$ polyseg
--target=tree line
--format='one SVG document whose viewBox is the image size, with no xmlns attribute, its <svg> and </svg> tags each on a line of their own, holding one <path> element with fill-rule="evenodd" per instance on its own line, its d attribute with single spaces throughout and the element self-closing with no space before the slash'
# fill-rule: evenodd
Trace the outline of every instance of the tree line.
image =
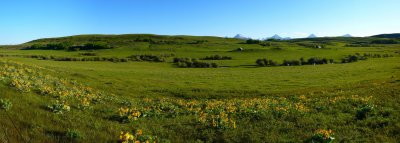
<svg viewBox="0 0 400 143">
<path fill-rule="evenodd" d="M 73 45 L 72 43 L 66 42 L 62 42 L 64 43 L 58 43 L 40 44 L 34 44 L 30 46 L 24 48 L 24 50 L 64 50 L 71 51 L 88 50 L 93 50 L 108 49 L 112 49 L 113 47 L 103 42 L 86 43 L 82 45 Z"/>
<path fill-rule="evenodd" d="M 310 65 L 314 65 L 331 64 L 335 63 L 334 59 L 323 58 L 319 57 L 313 57 L 306 59 L 302 57 L 303 58 L 292 60 L 284 60 L 280 63 L 277 62 L 271 59 L 265 58 L 261 58 L 256 60 L 256 65 L 261 67 L 274 66 L 293 66 Z M 393 55 L 386 54 L 380 55 L 382 54 L 369 54 L 365 53 L 362 55 L 358 53 L 357 53 L 353 55 L 347 55 L 342 58 L 340 62 L 341 63 L 349 63 L 356 62 L 362 60 L 366 60 L 369 58 L 384 58 L 393 57 Z"/>
</svg>

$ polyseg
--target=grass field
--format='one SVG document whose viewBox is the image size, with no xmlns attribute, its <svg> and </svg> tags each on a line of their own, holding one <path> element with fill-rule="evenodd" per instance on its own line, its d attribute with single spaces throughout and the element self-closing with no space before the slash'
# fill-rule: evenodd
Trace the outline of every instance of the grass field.
<svg viewBox="0 0 400 143">
<path fill-rule="evenodd" d="M 357 42 L 370 42 L 381 38 L 323 38 L 282 41 L 267 41 L 267 46 L 259 44 L 248 44 L 243 40 L 213 37 L 138 35 L 83 35 L 68 37 L 37 40 L 20 45 L 0 47 L 0 93 L 0 117 L 0 142 L 115 142 L 129 140 L 168 142 L 326 142 L 333 136 L 335 142 L 398 142 L 400 138 L 400 44 L 373 44 L 363 47 L 350 47 L 345 45 Z M 155 55 L 174 54 L 164 62 L 131 61 L 125 62 L 93 61 L 57 61 L 23 57 L 29 55 L 83 58 L 82 53 L 94 53 L 98 57 L 126 58 L 131 55 L 151 54 Z M 60 43 L 69 42 L 76 45 L 92 42 L 103 42 L 113 47 L 109 49 L 82 51 L 52 50 L 23 50 L 23 48 L 38 44 Z M 318 65 L 258 67 L 255 63 L 258 58 L 268 58 L 280 63 L 284 60 L 296 60 L 302 58 L 318 57 L 332 59 L 335 63 Z M 179 68 L 172 62 L 175 57 L 201 58 L 212 55 L 230 56 L 233 60 L 199 60 L 205 62 L 216 62 L 220 68 Z M 348 55 L 357 54 L 368 54 L 391 55 L 390 57 L 371 58 L 350 63 L 341 63 L 341 59 Z M 323 48 L 316 48 L 312 45 L 323 45 Z M 235 51 L 242 47 L 244 51 Z"/>
</svg>

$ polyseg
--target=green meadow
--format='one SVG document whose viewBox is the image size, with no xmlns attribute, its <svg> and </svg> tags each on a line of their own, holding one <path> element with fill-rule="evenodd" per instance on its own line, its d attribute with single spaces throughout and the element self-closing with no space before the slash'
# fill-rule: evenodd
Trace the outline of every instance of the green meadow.
<svg viewBox="0 0 400 143">
<path fill-rule="evenodd" d="M 244 40 L 214 37 L 185 36 L 133 35 L 84 35 L 36 40 L 19 45 L 0 46 L 0 142 L 176 142 L 399 142 L 400 135 L 400 40 L 395 38 L 366 37 L 362 38 L 321 38 L 258 41 L 254 43 Z M 201 63 L 215 63 L 219 67 L 213 68 L 180 67 L 173 61 L 177 58 L 192 58 Z M 333 61 L 319 64 L 304 62 L 299 65 L 281 64 L 285 61 L 315 58 L 325 58 Z M 255 60 L 263 58 L 275 61 L 277 66 L 258 66 Z M 162 61 L 153 61 L 146 59 L 136 60 L 132 57 L 147 55 L 157 56 Z M 213 55 L 228 56 L 230 60 L 207 60 L 202 58 Z M 342 62 L 350 54 L 358 59 L 352 62 Z M 99 48 L 85 49 L 88 43 L 96 43 Z M 47 46 L 60 43 L 67 46 Z"/>
</svg>

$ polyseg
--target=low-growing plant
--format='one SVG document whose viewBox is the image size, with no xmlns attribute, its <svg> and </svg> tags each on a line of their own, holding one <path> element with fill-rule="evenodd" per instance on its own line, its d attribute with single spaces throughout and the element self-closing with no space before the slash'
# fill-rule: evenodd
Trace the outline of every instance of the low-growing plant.
<svg viewBox="0 0 400 143">
<path fill-rule="evenodd" d="M 333 131 L 329 129 L 330 130 L 320 129 L 318 130 L 316 130 L 314 135 L 311 138 L 311 142 L 314 143 L 329 143 L 334 142 L 332 141 L 336 138 L 333 137 Z"/>
<path fill-rule="evenodd" d="M 47 106 L 47 109 L 54 113 L 58 114 L 62 114 L 62 113 L 70 111 L 71 107 L 68 105 L 63 101 L 61 102 L 57 100 L 56 103 L 52 104 Z"/>
<path fill-rule="evenodd" d="M 6 110 L 7 111 L 11 109 L 12 107 L 12 102 L 10 100 L 6 99 L 0 99 L 0 109 Z"/>
<path fill-rule="evenodd" d="M 365 104 L 367 105 L 363 105 L 358 108 L 356 114 L 356 119 L 358 120 L 362 120 L 367 118 L 370 113 L 374 110 L 374 106 L 369 104 Z"/>
<path fill-rule="evenodd" d="M 118 142 L 121 143 L 155 143 L 159 142 L 159 138 L 156 136 L 148 135 L 144 135 L 142 130 L 140 129 L 136 129 L 131 132 L 127 131 L 121 131 Z"/>
<path fill-rule="evenodd" d="M 68 129 L 65 134 L 66 137 L 71 140 L 74 140 L 83 138 L 83 137 L 82 133 L 76 130 L 74 130 Z"/>
<path fill-rule="evenodd" d="M 123 107 L 118 110 L 119 114 L 120 121 L 123 122 L 130 122 L 138 120 L 139 116 L 140 118 L 142 114 L 141 111 L 138 110 L 134 108 L 129 108 Z"/>
</svg>

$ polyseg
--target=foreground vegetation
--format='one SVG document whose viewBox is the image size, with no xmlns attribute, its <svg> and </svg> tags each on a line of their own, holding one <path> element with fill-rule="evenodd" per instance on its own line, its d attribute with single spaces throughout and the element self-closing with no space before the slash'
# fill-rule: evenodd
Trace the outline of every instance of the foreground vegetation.
<svg viewBox="0 0 400 143">
<path fill-rule="evenodd" d="M 309 39 L 286 41 L 247 41 L 210 37 L 201 37 L 142 35 L 103 36 L 95 35 L 37 40 L 18 46 L 4 47 L 0 52 L 0 81 L 0 116 L 5 118 L 0 119 L 0 142 L 183 142 L 395 142 L 400 140 L 400 104 L 400 84 L 399 45 L 373 42 L 376 38 L 323 39 L 321 43 L 318 39 Z M 83 51 L 72 50 L 44 49 L 19 50 L 37 44 L 44 45 L 67 42 L 71 45 L 83 45 L 96 38 L 110 48 L 90 49 Z M 381 45 L 362 47 L 350 47 L 346 44 L 353 44 L 357 41 L 367 42 Z M 112 62 L 101 62 L 106 60 L 82 60 L 95 58 L 118 59 Z M 53 60 L 58 57 L 76 58 L 81 60 Z"/>
</svg>

